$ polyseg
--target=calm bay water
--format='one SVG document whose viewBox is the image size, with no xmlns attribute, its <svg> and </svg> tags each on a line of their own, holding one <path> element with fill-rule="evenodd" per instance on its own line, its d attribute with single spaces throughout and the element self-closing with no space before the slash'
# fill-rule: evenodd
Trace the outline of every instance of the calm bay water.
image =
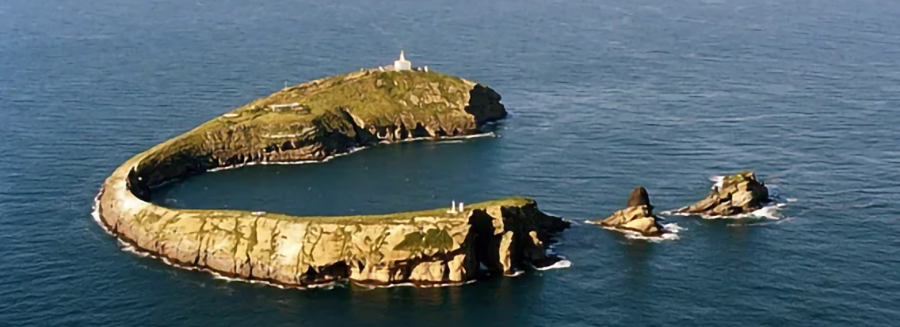
<svg viewBox="0 0 900 327">
<path fill-rule="evenodd" d="M 780 1 L 499 1 L 385 2 L 347 1 L 331 4 L 281 0 L 241 1 L 45 1 L 7 0 L 0 7 L 0 325 L 126 326 L 131 325 L 381 326 L 411 324 L 426 326 L 500 325 L 541 326 L 629 325 L 752 326 L 888 326 L 900 319 L 900 259 L 897 255 L 900 205 L 900 5 L 888 0 Z M 644 184 L 657 208 L 670 209 L 695 201 L 709 190 L 708 176 L 750 169 L 793 201 L 774 214 L 781 219 L 718 220 L 672 217 L 682 229 L 677 240 L 653 243 L 579 223 L 563 234 L 556 250 L 571 259 L 572 267 L 448 288 L 289 290 L 214 279 L 207 274 L 173 269 L 155 260 L 127 253 L 90 218 L 92 200 L 107 174 L 131 156 L 226 111 L 292 83 L 391 62 L 402 47 L 413 62 L 485 83 L 499 91 L 513 116 L 497 128 L 500 137 L 375 147 L 322 164 L 250 167 L 203 175 L 158 191 L 158 202 L 177 207 L 254 209 L 295 214 L 351 214 L 434 208 L 454 199 L 471 202 L 512 195 L 533 196 L 543 210 L 576 221 L 608 215 L 623 205 L 631 187 Z"/>
</svg>

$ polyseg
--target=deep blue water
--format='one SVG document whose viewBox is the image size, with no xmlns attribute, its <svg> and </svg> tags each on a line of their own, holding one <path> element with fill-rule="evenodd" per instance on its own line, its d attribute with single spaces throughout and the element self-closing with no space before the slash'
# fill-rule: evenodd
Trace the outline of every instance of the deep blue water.
<svg viewBox="0 0 900 327">
<path fill-rule="evenodd" d="M 495 325 L 540 326 L 630 325 L 637 326 L 889 326 L 900 320 L 900 226 L 900 141 L 900 4 L 890 0 L 771 1 L 749 0 L 663 1 L 424 1 L 312 3 L 285 0 L 221 1 L 6 0 L 0 3 L 0 305 L 0 326 L 74 326 L 187 325 L 436 326 Z M 556 250 L 571 260 L 572 267 L 448 288 L 289 290 L 214 279 L 207 274 L 180 270 L 125 252 L 90 218 L 92 200 L 104 178 L 129 157 L 239 105 L 293 83 L 391 62 L 402 47 L 413 62 L 488 84 L 500 92 L 513 115 L 498 128 L 500 137 L 473 139 L 458 143 L 415 143 L 378 147 L 320 164 L 252 167 L 202 175 L 159 191 L 158 199 L 172 206 L 202 208 L 228 207 L 300 214 L 378 213 L 444 206 L 451 198 L 468 202 L 513 195 L 533 196 L 544 210 L 577 221 L 605 216 L 622 206 L 632 186 L 646 185 L 657 208 L 675 208 L 699 199 L 709 190 L 708 176 L 750 169 L 792 201 L 775 213 L 780 219 L 708 220 L 686 217 L 670 219 L 683 228 L 678 239 L 653 243 L 579 223 L 563 234 Z"/>
</svg>

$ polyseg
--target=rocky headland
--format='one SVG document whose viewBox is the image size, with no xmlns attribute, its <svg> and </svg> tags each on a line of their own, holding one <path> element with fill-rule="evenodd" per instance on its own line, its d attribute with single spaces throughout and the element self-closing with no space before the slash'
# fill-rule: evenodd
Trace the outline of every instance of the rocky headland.
<svg viewBox="0 0 900 327">
<path fill-rule="evenodd" d="M 721 178 L 713 188 L 707 197 L 694 204 L 672 211 L 677 214 L 693 214 L 711 217 L 726 216 L 731 216 L 750 213 L 761 208 L 770 201 L 767 187 L 757 179 L 755 173 L 747 171 Z"/>
<path fill-rule="evenodd" d="M 442 209 L 381 215 L 333 217 L 303 217 L 258 211 L 173 209 L 151 203 L 152 189 L 166 182 L 181 179 L 214 169 L 257 163 L 285 163 L 323 160 L 361 147 L 413 139 L 477 135 L 485 124 L 504 118 L 507 114 L 496 91 L 471 81 L 434 72 L 363 70 L 349 74 L 325 78 L 286 88 L 234 110 L 137 155 L 118 167 L 104 182 L 95 206 L 98 221 L 121 241 L 180 267 L 204 270 L 227 276 L 291 287 L 307 287 L 347 280 L 366 285 L 412 284 L 421 286 L 457 284 L 470 281 L 485 273 L 510 275 L 532 266 L 546 266 L 560 260 L 544 251 L 553 235 L 570 226 L 565 220 L 542 213 L 532 199 L 509 198 L 470 205 L 460 212 Z"/>
<path fill-rule="evenodd" d="M 649 195 L 644 187 L 639 186 L 632 190 L 627 201 L 626 208 L 617 211 L 610 216 L 604 219 L 594 220 L 589 220 L 588 223 L 597 224 L 608 227 L 637 232 L 645 236 L 658 236 L 666 232 L 665 228 L 659 223 L 661 219 L 653 214 L 654 207 L 650 204 Z"/>
</svg>

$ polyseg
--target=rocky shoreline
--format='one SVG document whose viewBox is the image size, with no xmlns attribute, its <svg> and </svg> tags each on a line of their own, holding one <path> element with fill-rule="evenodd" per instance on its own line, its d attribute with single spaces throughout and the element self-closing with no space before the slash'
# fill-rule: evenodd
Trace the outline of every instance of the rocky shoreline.
<svg viewBox="0 0 900 327">
<path fill-rule="evenodd" d="M 411 285 L 430 286 L 466 283 L 484 274 L 512 275 L 530 266 L 552 265 L 560 259 L 545 252 L 554 235 L 568 227 L 567 221 L 541 213 L 533 200 L 519 197 L 472 204 L 460 212 L 449 212 L 444 209 L 383 215 L 332 217 L 297 217 L 273 213 L 230 210 L 192 210 L 167 208 L 150 203 L 153 187 L 214 169 L 256 163 L 283 163 L 321 161 L 361 147 L 419 138 L 432 139 L 479 134 L 483 125 L 506 117 L 506 112 L 496 91 L 470 81 L 433 72 L 364 70 L 356 73 L 322 79 L 287 88 L 235 110 L 135 156 L 114 171 L 102 187 L 96 203 L 97 220 L 105 229 L 123 242 L 178 267 L 208 271 L 222 276 L 283 286 L 303 288 L 345 281 L 371 286 Z"/>
</svg>

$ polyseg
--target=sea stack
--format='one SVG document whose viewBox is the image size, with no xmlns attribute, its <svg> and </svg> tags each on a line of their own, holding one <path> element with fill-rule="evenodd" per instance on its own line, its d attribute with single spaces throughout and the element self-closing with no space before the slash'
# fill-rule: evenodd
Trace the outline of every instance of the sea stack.
<svg viewBox="0 0 900 327">
<path fill-rule="evenodd" d="M 650 203 L 648 192 L 641 186 L 637 186 L 631 193 L 628 199 L 626 208 L 615 212 L 613 215 L 601 220 L 587 221 L 590 223 L 598 224 L 610 227 L 638 232 L 646 236 L 657 236 L 663 234 L 665 231 L 664 227 L 659 223 L 660 218 L 655 216 L 652 211 L 653 207 Z"/>
<path fill-rule="evenodd" d="M 730 216 L 745 213 L 749 213 L 762 208 L 764 204 L 770 201 L 768 190 L 764 183 L 757 180 L 754 172 L 746 171 L 722 178 L 712 189 L 708 196 L 695 204 L 675 210 L 674 213 L 691 214 L 695 214 L 707 216 Z"/>
</svg>

